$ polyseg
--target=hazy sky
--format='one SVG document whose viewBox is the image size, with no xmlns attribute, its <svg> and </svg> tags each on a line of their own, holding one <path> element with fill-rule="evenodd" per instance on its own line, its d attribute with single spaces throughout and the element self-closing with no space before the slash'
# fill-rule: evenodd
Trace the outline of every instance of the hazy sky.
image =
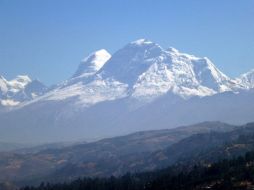
<svg viewBox="0 0 254 190">
<path fill-rule="evenodd" d="M 184 52 L 196 55 L 209 57 L 223 72 L 232 77 L 236 76 L 254 67 L 254 0 L 143 0 L 21 0 L 0 0 L 0 74 L 10 79 L 19 74 L 28 74 L 33 78 L 37 78 L 49 85 L 66 79 L 74 73 L 81 59 L 91 52 L 105 47 L 112 54 L 127 43 L 140 38 L 145 38 L 158 43 L 165 48 L 172 46 Z"/>
</svg>

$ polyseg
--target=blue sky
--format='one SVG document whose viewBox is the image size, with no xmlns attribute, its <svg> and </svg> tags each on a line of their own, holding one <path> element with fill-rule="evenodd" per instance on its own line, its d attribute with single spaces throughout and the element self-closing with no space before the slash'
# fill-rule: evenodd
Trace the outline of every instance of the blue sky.
<svg viewBox="0 0 254 190">
<path fill-rule="evenodd" d="M 0 74 L 10 79 L 19 74 L 27 74 L 33 78 L 37 78 L 48 85 L 57 83 L 70 77 L 75 71 L 81 59 L 91 52 L 105 47 L 112 54 L 127 43 L 140 38 L 145 38 L 158 43 L 165 48 L 171 46 L 185 52 L 200 56 L 207 56 L 226 74 L 233 77 L 254 68 L 254 0 L 248 0 L 241 1 L 235 0 L 146 0 L 51 0 L 0 0 Z"/>
</svg>

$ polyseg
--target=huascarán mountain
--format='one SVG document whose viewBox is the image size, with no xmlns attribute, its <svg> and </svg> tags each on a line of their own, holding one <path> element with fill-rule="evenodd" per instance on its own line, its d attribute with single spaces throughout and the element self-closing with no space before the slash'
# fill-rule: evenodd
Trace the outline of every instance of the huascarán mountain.
<svg viewBox="0 0 254 190">
<path fill-rule="evenodd" d="M 253 78 L 253 70 L 243 75 L 236 79 L 231 79 L 223 73 L 207 58 L 200 58 L 180 52 L 173 48 L 164 49 L 157 44 L 147 40 L 141 39 L 130 43 L 115 53 L 112 57 L 105 49 L 99 50 L 91 54 L 82 60 L 77 70 L 71 78 L 56 87 L 53 91 L 58 93 L 48 92 L 43 99 L 67 99 L 76 95 L 71 93 L 67 95 L 63 93 L 69 90 L 71 91 L 70 87 L 74 87 L 74 93 L 78 94 L 82 101 L 82 95 L 89 93 L 89 90 L 80 87 L 86 86 L 91 90 L 91 95 L 96 95 L 101 97 L 94 98 L 90 97 L 91 101 L 87 100 L 87 104 L 93 104 L 101 101 L 110 100 L 110 98 L 106 98 L 104 92 L 106 87 L 114 89 L 124 97 L 127 96 L 140 99 L 151 99 L 171 91 L 173 93 L 186 98 L 193 96 L 206 96 L 221 92 L 230 91 L 238 91 L 241 89 L 253 88 L 254 79 Z M 8 81 L 1 76 L 1 91 L 3 95 L 8 91 L 13 93 L 23 90 L 26 86 L 32 82 L 38 82 L 37 80 L 33 81 L 27 76 L 19 76 L 15 79 Z M 1 99 L 4 101 L 8 98 L 12 99 L 11 95 L 5 97 L 2 95 Z M 38 85 L 39 96 L 42 94 L 44 87 L 40 90 Z M 16 105 L 21 102 L 29 99 L 24 98 L 15 104 Z M 101 89 L 96 90 L 94 89 L 101 84 Z M 120 87 L 116 89 L 113 87 Z"/>
<path fill-rule="evenodd" d="M 78 68 L 71 78 L 47 90 L 45 86 L 37 81 L 32 82 L 27 76 L 14 80 L 19 82 L 20 86 L 16 91 L 17 87 L 3 78 L 0 80 L 1 90 L 1 102 L 4 108 L 0 116 L 1 123 L 0 130 L 0 137 L 3 141 L 20 142 L 52 142 L 79 139 L 89 140 L 119 135 L 142 130 L 146 130 L 168 128 L 205 121 L 221 121 L 236 124 L 251 122 L 253 118 L 254 107 L 253 72 L 246 73 L 235 79 L 232 79 L 219 70 L 208 58 L 201 58 L 181 52 L 173 48 L 165 49 L 151 41 L 141 39 L 128 44 L 112 55 L 103 49 L 90 54 L 87 58 L 83 59 Z"/>
</svg>

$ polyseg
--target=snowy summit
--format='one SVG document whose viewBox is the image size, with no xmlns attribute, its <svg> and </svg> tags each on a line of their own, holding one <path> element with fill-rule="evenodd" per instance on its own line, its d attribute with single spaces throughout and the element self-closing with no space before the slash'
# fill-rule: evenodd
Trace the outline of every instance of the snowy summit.
<svg viewBox="0 0 254 190">
<path fill-rule="evenodd" d="M 249 89 L 254 87 L 253 71 L 243 75 L 237 79 L 232 79 L 218 69 L 212 61 L 205 57 L 199 57 L 183 53 L 172 47 L 164 49 L 159 45 L 151 41 L 144 39 L 140 39 L 129 43 L 122 48 L 115 52 L 112 56 L 104 49 L 99 50 L 92 53 L 82 60 L 75 74 L 68 80 L 58 85 L 47 93 L 43 93 L 37 88 L 37 94 L 29 91 L 30 95 L 23 95 L 22 98 L 15 99 L 16 103 L 25 100 L 34 99 L 31 103 L 38 101 L 60 101 L 67 100 L 71 98 L 75 105 L 88 107 L 97 103 L 106 101 L 110 101 L 123 98 L 128 98 L 143 102 L 150 102 L 159 97 L 166 94 L 172 94 L 178 96 L 183 99 L 188 99 L 195 96 L 202 97 L 209 96 L 228 91 L 237 92 L 243 89 Z M 22 92 L 25 87 L 32 82 L 30 78 L 26 76 L 19 76 L 15 79 L 7 82 L 4 78 L 0 78 L 1 95 L 7 99 L 11 96 L 7 92 L 17 93 Z"/>
</svg>

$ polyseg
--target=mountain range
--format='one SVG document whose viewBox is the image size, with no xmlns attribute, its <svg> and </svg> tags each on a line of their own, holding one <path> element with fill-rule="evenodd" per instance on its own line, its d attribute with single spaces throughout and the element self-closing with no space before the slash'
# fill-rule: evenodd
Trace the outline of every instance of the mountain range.
<svg viewBox="0 0 254 190">
<path fill-rule="evenodd" d="M 236 124 L 242 124 L 253 120 L 254 102 L 254 70 L 233 79 L 222 72 L 207 57 L 201 58 L 181 52 L 172 47 L 165 49 L 153 42 L 144 39 L 140 39 L 128 44 L 111 55 L 104 49 L 94 52 L 82 60 L 76 72 L 67 80 L 53 87 L 47 88 L 37 80 L 32 80 L 26 76 L 20 76 L 13 80 L 8 81 L 1 76 L 0 83 L 0 95 L 2 107 L 0 117 L 1 124 L 0 129 L 0 136 L 3 141 L 20 142 L 51 142 L 75 140 L 80 139 L 91 140 L 125 134 L 137 131 L 168 128 L 205 121 L 221 121 Z"/>
</svg>

